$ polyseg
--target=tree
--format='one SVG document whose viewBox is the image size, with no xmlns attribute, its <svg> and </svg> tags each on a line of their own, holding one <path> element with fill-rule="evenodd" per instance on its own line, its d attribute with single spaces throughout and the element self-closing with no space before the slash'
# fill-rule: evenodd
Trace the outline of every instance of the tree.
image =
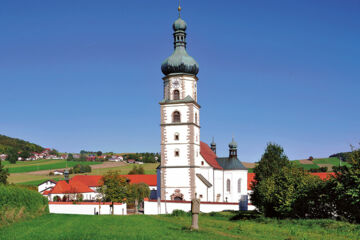
<svg viewBox="0 0 360 240">
<path fill-rule="evenodd" d="M 30 155 L 31 155 L 29 151 L 25 150 L 23 151 L 18 155 L 24 160 L 30 157 Z"/>
<path fill-rule="evenodd" d="M 288 158 L 284 153 L 283 149 L 280 145 L 269 143 L 266 148 L 264 153 L 261 159 L 254 169 L 255 177 L 255 182 L 252 187 L 253 192 L 251 195 L 251 200 L 254 205 L 262 212 L 266 210 L 266 204 L 267 204 L 264 200 L 262 191 L 265 191 L 264 186 L 260 185 L 261 181 L 265 180 L 273 175 L 278 173 L 282 171 L 282 168 L 290 165 Z"/>
<path fill-rule="evenodd" d="M 360 223 L 360 149 L 356 149 L 352 146 L 352 151 L 349 156 L 351 164 L 351 167 L 344 166 L 342 167 L 334 167 L 336 175 L 330 182 L 330 195 L 333 196 L 333 200 L 336 207 L 336 212 L 338 216 L 351 222 Z"/>
<path fill-rule="evenodd" d="M 272 143 L 268 143 L 267 147 L 264 154 L 263 154 L 261 159 L 254 169 L 255 174 L 255 180 L 258 182 L 269 177 L 278 172 L 280 172 L 283 167 L 291 165 L 290 164 L 290 162 L 285 154 L 283 149 L 280 145 Z"/>
<path fill-rule="evenodd" d="M 7 154 L 8 156 L 7 155 L 7 160 L 12 164 L 16 164 L 16 163 L 18 159 L 18 154 L 14 149 L 10 149 L 12 150 L 9 150 Z"/>
<path fill-rule="evenodd" d="M 326 189 L 325 185 L 326 183 L 319 178 L 309 174 L 302 169 L 295 166 L 286 166 L 276 173 L 269 177 L 259 182 L 256 186 L 258 193 L 258 197 L 262 200 L 257 202 L 257 207 L 263 212 L 266 217 L 289 218 L 322 218 L 331 217 L 331 210 L 330 205 L 326 204 L 326 196 L 323 194 Z"/>
<path fill-rule="evenodd" d="M 102 151 L 98 151 L 96 154 L 97 156 L 101 156 L 102 155 Z"/>
<path fill-rule="evenodd" d="M 142 174 L 145 174 L 144 168 L 142 166 L 136 167 L 138 166 L 134 165 L 132 170 L 131 170 L 127 173 L 130 175 Z"/>
<path fill-rule="evenodd" d="M 59 153 L 56 149 L 52 149 L 49 153 L 50 155 L 54 155 L 58 156 L 59 154 Z"/>
<path fill-rule="evenodd" d="M 3 167 L 0 159 L 0 184 L 7 184 L 7 177 L 9 176 L 8 169 L 6 168 L 4 168 L 4 165 Z"/>
<path fill-rule="evenodd" d="M 130 189 L 129 198 L 130 202 L 132 199 L 135 203 L 135 210 L 137 214 L 138 212 L 139 203 L 140 204 L 143 202 L 144 198 L 148 198 L 150 195 L 150 189 L 148 185 L 144 183 L 135 183 L 130 185 Z"/>
<path fill-rule="evenodd" d="M 100 191 L 103 195 L 103 200 L 112 202 L 112 214 L 114 214 L 114 202 L 123 202 L 128 198 L 129 188 L 129 184 L 126 178 L 122 177 L 118 171 L 110 171 L 107 173 L 102 177 Z"/>
<path fill-rule="evenodd" d="M 73 154 L 69 153 L 67 159 L 67 161 L 74 161 L 74 159 Z"/>
</svg>

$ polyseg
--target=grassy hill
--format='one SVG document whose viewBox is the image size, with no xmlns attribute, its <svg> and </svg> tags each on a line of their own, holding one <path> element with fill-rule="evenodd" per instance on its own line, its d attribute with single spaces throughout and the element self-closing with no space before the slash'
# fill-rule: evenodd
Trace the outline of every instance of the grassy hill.
<svg viewBox="0 0 360 240">
<path fill-rule="evenodd" d="M 304 168 L 305 170 L 316 169 L 320 168 L 321 167 L 328 167 L 328 172 L 330 172 L 332 171 L 332 167 L 337 166 L 339 166 L 340 162 L 339 158 L 335 157 L 330 157 L 328 158 L 315 158 L 311 161 L 297 160 L 292 160 L 291 162 L 295 164 L 296 166 Z M 350 164 L 346 162 L 342 161 L 341 164 L 341 166 L 350 166 Z M 248 168 L 249 172 L 253 172 L 253 166 L 252 168 Z M 307 162 L 306 164 L 302 162 Z"/>
<path fill-rule="evenodd" d="M 0 133 L 0 154 L 3 153 L 5 153 L 10 150 L 16 150 L 17 152 L 26 150 L 32 152 L 39 152 L 43 151 L 44 148 L 36 144 L 25 141 L 20 139 L 8 137 L 9 136 L 1 135 Z"/>
<path fill-rule="evenodd" d="M 119 216 L 92 216 L 70 215 L 58 215 L 50 214 L 42 216 L 32 220 L 14 224 L 0 229 L 1 240 L 14 239 L 20 240 L 25 239 L 85 239 L 93 240 L 102 239 L 185 239 L 202 239 L 206 240 L 213 239 L 243 239 L 252 240 L 261 239 L 265 240 L 270 239 L 317 239 L 360 239 L 360 225 L 355 225 L 343 222 L 328 220 L 286 220 L 266 219 L 259 217 L 251 220 L 243 219 L 237 219 L 236 213 L 226 212 L 227 213 L 201 214 L 199 218 L 200 231 L 190 231 L 191 217 L 185 213 L 184 216 L 160 215 L 155 216 L 145 215 Z"/>
</svg>

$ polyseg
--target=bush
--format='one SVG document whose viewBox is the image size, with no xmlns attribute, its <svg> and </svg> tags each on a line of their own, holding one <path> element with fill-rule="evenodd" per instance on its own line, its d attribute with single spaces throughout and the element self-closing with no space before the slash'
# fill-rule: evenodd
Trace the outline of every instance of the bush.
<svg viewBox="0 0 360 240">
<path fill-rule="evenodd" d="M 90 165 L 86 165 L 79 164 L 75 165 L 72 169 L 71 168 L 69 172 L 70 174 L 83 173 L 91 172 L 92 170 Z"/>
<path fill-rule="evenodd" d="M 48 212 L 48 206 L 47 199 L 38 192 L 23 188 L 20 188 L 16 186 L 10 186 L 0 185 L 0 225 L 4 225 L 12 223 L 18 221 L 22 219 L 30 218 L 38 216 Z"/>
</svg>

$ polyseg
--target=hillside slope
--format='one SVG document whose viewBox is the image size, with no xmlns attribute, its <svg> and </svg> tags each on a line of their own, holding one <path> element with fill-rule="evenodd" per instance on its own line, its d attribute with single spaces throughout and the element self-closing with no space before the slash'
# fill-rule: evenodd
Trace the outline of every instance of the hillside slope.
<svg viewBox="0 0 360 240">
<path fill-rule="evenodd" d="M 31 152 L 39 152 L 43 151 L 44 148 L 36 144 L 25 141 L 20 139 L 8 137 L 9 136 L 1 135 L 0 133 L 0 154 L 8 152 L 10 150 L 16 150 L 17 152 L 22 151 L 26 151 L 24 150 Z"/>
</svg>

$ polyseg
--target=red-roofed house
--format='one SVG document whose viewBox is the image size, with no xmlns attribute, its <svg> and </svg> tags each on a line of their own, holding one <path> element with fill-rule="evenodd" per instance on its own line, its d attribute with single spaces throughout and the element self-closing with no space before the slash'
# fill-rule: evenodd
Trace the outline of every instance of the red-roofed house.
<svg viewBox="0 0 360 240">
<path fill-rule="evenodd" d="M 87 201 L 92 200 L 97 200 L 97 198 L 101 197 L 98 193 L 87 186 L 83 183 L 82 182 L 70 179 L 69 182 L 68 182 L 64 180 L 59 181 L 55 186 L 48 194 L 48 195 L 49 200 L 53 200 L 56 196 L 63 200 L 64 200 L 65 197 L 67 201 L 77 200 L 78 195 L 80 194 L 82 195 L 82 199 Z"/>
</svg>

